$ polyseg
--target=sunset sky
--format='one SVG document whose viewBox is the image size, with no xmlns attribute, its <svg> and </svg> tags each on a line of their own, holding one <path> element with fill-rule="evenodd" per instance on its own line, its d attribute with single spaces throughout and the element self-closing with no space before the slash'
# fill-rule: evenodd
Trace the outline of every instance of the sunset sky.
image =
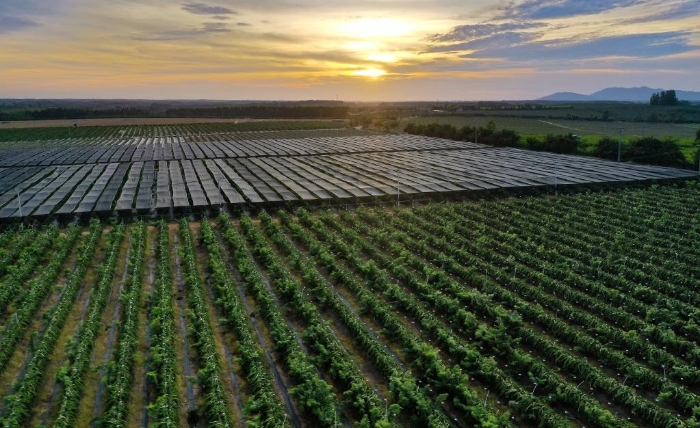
<svg viewBox="0 0 700 428">
<path fill-rule="evenodd" d="M 377 0 L 337 1 L 205 0 L 183 1 L 149 0 L 0 0 L 0 98 L 288 99 L 413 100 L 533 99 L 558 91 L 589 93 L 611 86 L 647 86 L 670 89 L 700 90 L 700 0 L 470 0 L 405 1 Z"/>
</svg>

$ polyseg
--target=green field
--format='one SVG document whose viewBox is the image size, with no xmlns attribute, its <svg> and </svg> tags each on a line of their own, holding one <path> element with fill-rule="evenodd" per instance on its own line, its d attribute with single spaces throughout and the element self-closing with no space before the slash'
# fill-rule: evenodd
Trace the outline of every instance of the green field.
<svg viewBox="0 0 700 428">
<path fill-rule="evenodd" d="M 700 410 L 700 248 L 700 191 L 694 181 L 683 187 L 666 185 L 604 193 L 501 199 L 406 208 L 308 212 L 304 210 L 255 216 L 184 219 L 178 222 L 72 225 L 35 225 L 21 230 L 6 226 L 0 234 L 0 420 L 3 427 L 238 426 L 509 427 L 697 427 Z"/>
<path fill-rule="evenodd" d="M 590 152 L 601 138 L 608 137 L 617 139 L 620 135 L 620 127 L 624 128 L 622 135 L 623 143 L 635 138 L 650 137 L 676 139 L 687 160 L 692 163 L 696 161 L 697 151 L 695 137 L 700 127 L 699 123 L 689 124 L 655 123 L 647 122 L 613 122 L 559 119 L 518 118 L 502 116 L 426 116 L 401 118 L 399 129 L 403 129 L 407 123 L 426 124 L 436 123 L 441 124 L 447 124 L 457 127 L 468 126 L 472 127 L 476 126 L 485 127 L 490 121 L 494 121 L 498 129 L 508 129 L 517 132 L 525 139 L 529 136 L 541 137 L 550 134 L 554 135 L 570 133 L 581 136 L 581 153 Z"/>
<path fill-rule="evenodd" d="M 510 129 L 524 135 L 539 135 L 571 133 L 587 137 L 599 138 L 604 137 L 619 137 L 619 127 L 623 127 L 623 138 L 638 137 L 655 137 L 659 138 L 668 137 L 691 141 L 695 139 L 696 132 L 700 129 L 700 124 L 681 124 L 638 122 L 612 122 L 558 119 L 535 119 L 489 116 L 430 116 L 426 117 L 410 117 L 401 119 L 401 129 L 408 123 L 427 124 L 433 123 L 448 124 L 458 127 L 467 126 L 485 126 L 491 119 L 495 122 L 498 129 Z"/>
</svg>

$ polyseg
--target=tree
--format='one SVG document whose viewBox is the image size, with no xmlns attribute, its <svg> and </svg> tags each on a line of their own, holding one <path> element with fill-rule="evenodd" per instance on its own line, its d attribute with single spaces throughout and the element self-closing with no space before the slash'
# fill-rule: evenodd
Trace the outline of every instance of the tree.
<svg viewBox="0 0 700 428">
<path fill-rule="evenodd" d="M 696 134 L 696 141 L 700 142 L 700 129 L 699 129 Z"/>
<path fill-rule="evenodd" d="M 647 137 L 632 141 L 632 143 L 626 147 L 623 153 L 623 160 L 629 160 L 636 163 L 642 163 L 662 166 L 687 167 L 688 163 L 676 141 L 671 139 L 666 139 L 662 140 L 652 137 Z"/>
<path fill-rule="evenodd" d="M 679 102 L 675 90 L 670 90 L 666 91 L 662 91 L 658 93 L 654 93 L 650 98 L 650 105 L 667 106 L 676 106 Z"/>
<path fill-rule="evenodd" d="M 618 141 L 608 137 L 603 137 L 598 143 L 593 151 L 593 155 L 604 159 L 613 160 L 617 160 Z"/>
</svg>

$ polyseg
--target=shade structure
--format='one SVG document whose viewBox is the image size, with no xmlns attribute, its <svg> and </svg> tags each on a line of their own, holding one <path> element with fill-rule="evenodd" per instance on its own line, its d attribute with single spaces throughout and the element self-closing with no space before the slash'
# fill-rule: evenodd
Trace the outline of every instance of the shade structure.
<svg viewBox="0 0 700 428">
<path fill-rule="evenodd" d="M 561 155 L 510 148 L 497 148 L 478 144 L 402 134 L 384 134 L 353 130 L 247 132 L 189 136 L 134 137 L 126 139 L 104 139 L 63 140 L 29 144 L 25 147 L 0 150 L 0 218 L 118 212 L 124 213 L 200 209 L 221 205 L 302 204 L 327 201 L 345 203 L 385 198 L 462 194 L 476 191 L 634 182 L 695 177 L 696 172 L 679 169 L 611 162 L 589 157 Z"/>
</svg>

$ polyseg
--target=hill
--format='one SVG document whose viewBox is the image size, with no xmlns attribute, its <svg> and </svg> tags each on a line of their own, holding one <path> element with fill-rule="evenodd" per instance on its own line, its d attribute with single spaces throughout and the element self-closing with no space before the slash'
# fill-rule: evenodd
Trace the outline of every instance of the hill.
<svg viewBox="0 0 700 428">
<path fill-rule="evenodd" d="M 610 87 L 588 95 L 571 92 L 558 92 L 539 99 L 537 101 L 610 101 L 633 102 L 648 102 L 652 94 L 662 91 L 664 89 L 657 89 L 646 87 L 622 88 L 618 87 Z M 700 102 L 700 92 L 676 90 L 677 95 L 680 100 L 685 100 L 693 102 Z"/>
</svg>

